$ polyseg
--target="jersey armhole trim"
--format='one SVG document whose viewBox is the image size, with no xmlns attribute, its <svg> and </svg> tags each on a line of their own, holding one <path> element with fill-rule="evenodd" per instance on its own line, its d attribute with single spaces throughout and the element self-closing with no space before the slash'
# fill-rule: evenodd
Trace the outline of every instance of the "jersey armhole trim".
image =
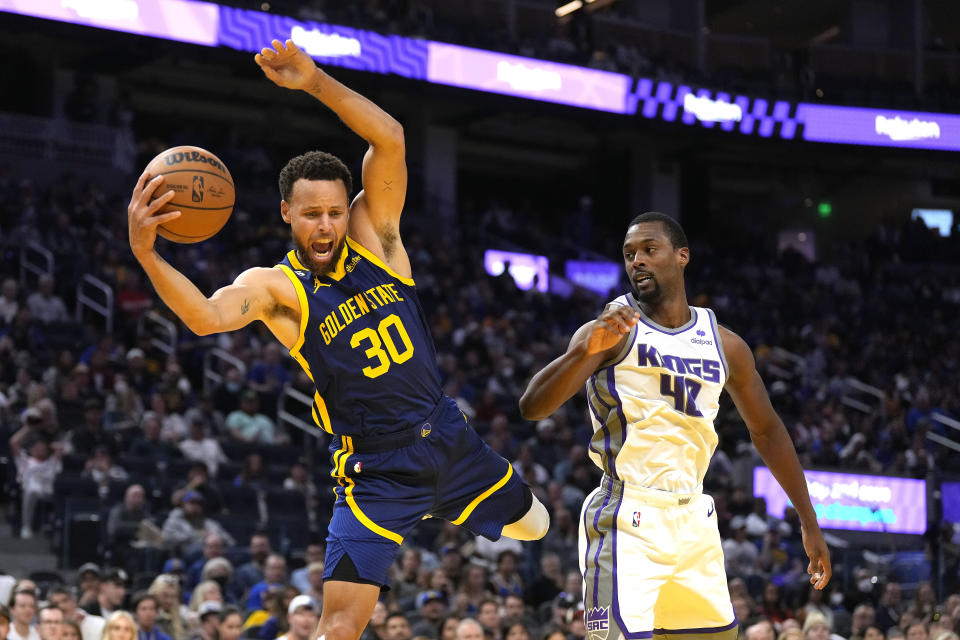
<svg viewBox="0 0 960 640">
<path fill-rule="evenodd" d="M 370 251 L 347 235 L 346 241 L 351 248 L 376 266 L 385 271 L 390 275 L 408 286 L 416 287 L 414 279 L 401 276 Z"/>
<path fill-rule="evenodd" d="M 729 375 L 729 368 L 725 356 L 723 345 L 721 339 L 717 321 L 715 314 L 712 309 L 706 309 L 709 316 L 711 327 L 715 340 L 719 357 L 724 370 L 725 382 Z"/>
<path fill-rule="evenodd" d="M 638 334 L 638 325 L 634 325 L 631 330 L 624 344 L 618 352 L 612 357 L 597 367 L 597 371 L 611 366 L 615 366 L 621 363 L 631 351 Z"/>
<path fill-rule="evenodd" d="M 292 283 L 296 291 L 300 307 L 300 323 L 298 340 L 288 353 L 299 363 L 312 382 L 313 377 L 308 364 L 300 351 L 303 345 L 305 338 L 305 333 L 309 320 L 309 306 L 307 296 L 302 283 L 296 276 L 291 268 L 283 264 L 277 265 Z"/>
</svg>

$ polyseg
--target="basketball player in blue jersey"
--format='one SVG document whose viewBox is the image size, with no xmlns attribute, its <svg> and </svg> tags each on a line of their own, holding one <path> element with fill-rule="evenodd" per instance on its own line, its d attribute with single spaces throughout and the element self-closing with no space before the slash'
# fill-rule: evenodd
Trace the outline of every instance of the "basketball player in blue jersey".
<svg viewBox="0 0 960 640">
<path fill-rule="evenodd" d="M 744 420 L 756 448 L 798 510 L 811 584 L 822 590 L 831 578 L 830 556 L 809 497 L 803 473 L 787 430 L 773 409 L 749 348 L 737 334 L 718 326 L 712 310 L 688 306 L 684 285 L 684 269 L 691 257 L 682 226 L 664 214 L 650 212 L 638 216 L 629 224 L 623 245 L 623 260 L 633 291 L 610 302 L 597 319 L 581 327 L 571 338 L 567 351 L 534 376 L 519 403 L 523 416 L 534 421 L 550 415 L 585 385 L 594 433 L 590 443 L 590 456 L 604 472 L 602 484 L 585 501 L 580 523 L 580 563 L 583 574 L 587 640 L 711 635 L 720 639 L 737 637 L 737 621 L 729 597 L 713 500 L 702 493 L 702 482 L 718 440 L 714 427 L 721 391 L 726 388 Z"/>
<path fill-rule="evenodd" d="M 357 640 L 370 618 L 400 544 L 418 521 L 427 516 L 445 519 L 494 540 L 503 535 L 521 540 L 541 539 L 548 527 L 547 511 L 505 461 L 480 440 L 454 402 L 441 392 L 434 345 L 418 299 L 410 264 L 399 234 L 399 220 L 405 197 L 407 177 L 403 129 L 399 123 L 373 103 L 331 78 L 291 42 L 275 41 L 255 57 L 268 79 L 281 87 L 305 91 L 331 109 L 370 146 L 363 160 L 362 189 L 351 203 L 352 178 L 346 166 L 332 155 L 314 151 L 291 159 L 280 173 L 281 217 L 291 228 L 294 247 L 275 268 L 251 268 L 208 298 L 155 252 L 156 227 L 180 213 L 155 214 L 173 195 L 162 190 L 162 177 L 140 176 L 128 208 L 130 246 L 163 300 L 193 331 L 201 335 L 236 330 L 256 320 L 262 320 L 316 384 L 312 415 L 319 428 L 331 434 L 336 500 L 327 540 L 323 611 L 316 635 L 327 640 Z"/>
</svg>

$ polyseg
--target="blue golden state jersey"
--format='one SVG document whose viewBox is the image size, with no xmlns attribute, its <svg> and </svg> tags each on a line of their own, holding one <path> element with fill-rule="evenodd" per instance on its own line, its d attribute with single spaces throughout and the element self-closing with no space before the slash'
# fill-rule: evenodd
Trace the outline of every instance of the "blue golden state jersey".
<svg viewBox="0 0 960 640">
<path fill-rule="evenodd" d="M 422 420 L 434 410 L 442 395 L 436 363 L 435 346 L 412 279 L 400 276 L 381 260 L 348 236 L 335 269 L 325 275 L 317 277 L 307 270 L 291 250 L 278 266 L 294 284 L 300 303 L 301 314 L 299 339 L 290 352 L 315 383 L 313 418 L 318 426 L 328 433 L 362 438 L 397 431 Z"/>
</svg>

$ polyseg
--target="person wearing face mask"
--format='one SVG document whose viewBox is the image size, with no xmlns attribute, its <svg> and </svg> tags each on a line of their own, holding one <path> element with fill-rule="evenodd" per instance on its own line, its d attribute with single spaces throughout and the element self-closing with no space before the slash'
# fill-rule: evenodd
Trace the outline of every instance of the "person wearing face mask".
<svg viewBox="0 0 960 640">
<path fill-rule="evenodd" d="M 234 567 L 226 557 L 215 557 L 207 561 L 204 565 L 201 574 L 201 581 L 212 581 L 219 584 L 224 601 L 229 604 L 235 604 L 240 601 L 242 594 L 242 590 L 234 580 Z"/>
</svg>

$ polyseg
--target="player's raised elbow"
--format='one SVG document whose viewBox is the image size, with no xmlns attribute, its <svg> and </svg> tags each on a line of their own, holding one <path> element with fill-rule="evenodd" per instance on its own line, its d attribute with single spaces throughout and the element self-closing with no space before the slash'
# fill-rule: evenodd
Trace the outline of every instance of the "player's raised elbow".
<svg viewBox="0 0 960 640">
<path fill-rule="evenodd" d="M 389 148 L 403 150 L 405 146 L 405 135 L 403 126 L 397 120 L 390 118 L 378 140 L 376 142 L 376 146 Z"/>
<path fill-rule="evenodd" d="M 547 417 L 552 413 L 552 409 L 545 405 L 529 388 L 521 397 L 519 401 L 519 408 L 522 418 L 529 421 L 538 421 Z"/>
</svg>

